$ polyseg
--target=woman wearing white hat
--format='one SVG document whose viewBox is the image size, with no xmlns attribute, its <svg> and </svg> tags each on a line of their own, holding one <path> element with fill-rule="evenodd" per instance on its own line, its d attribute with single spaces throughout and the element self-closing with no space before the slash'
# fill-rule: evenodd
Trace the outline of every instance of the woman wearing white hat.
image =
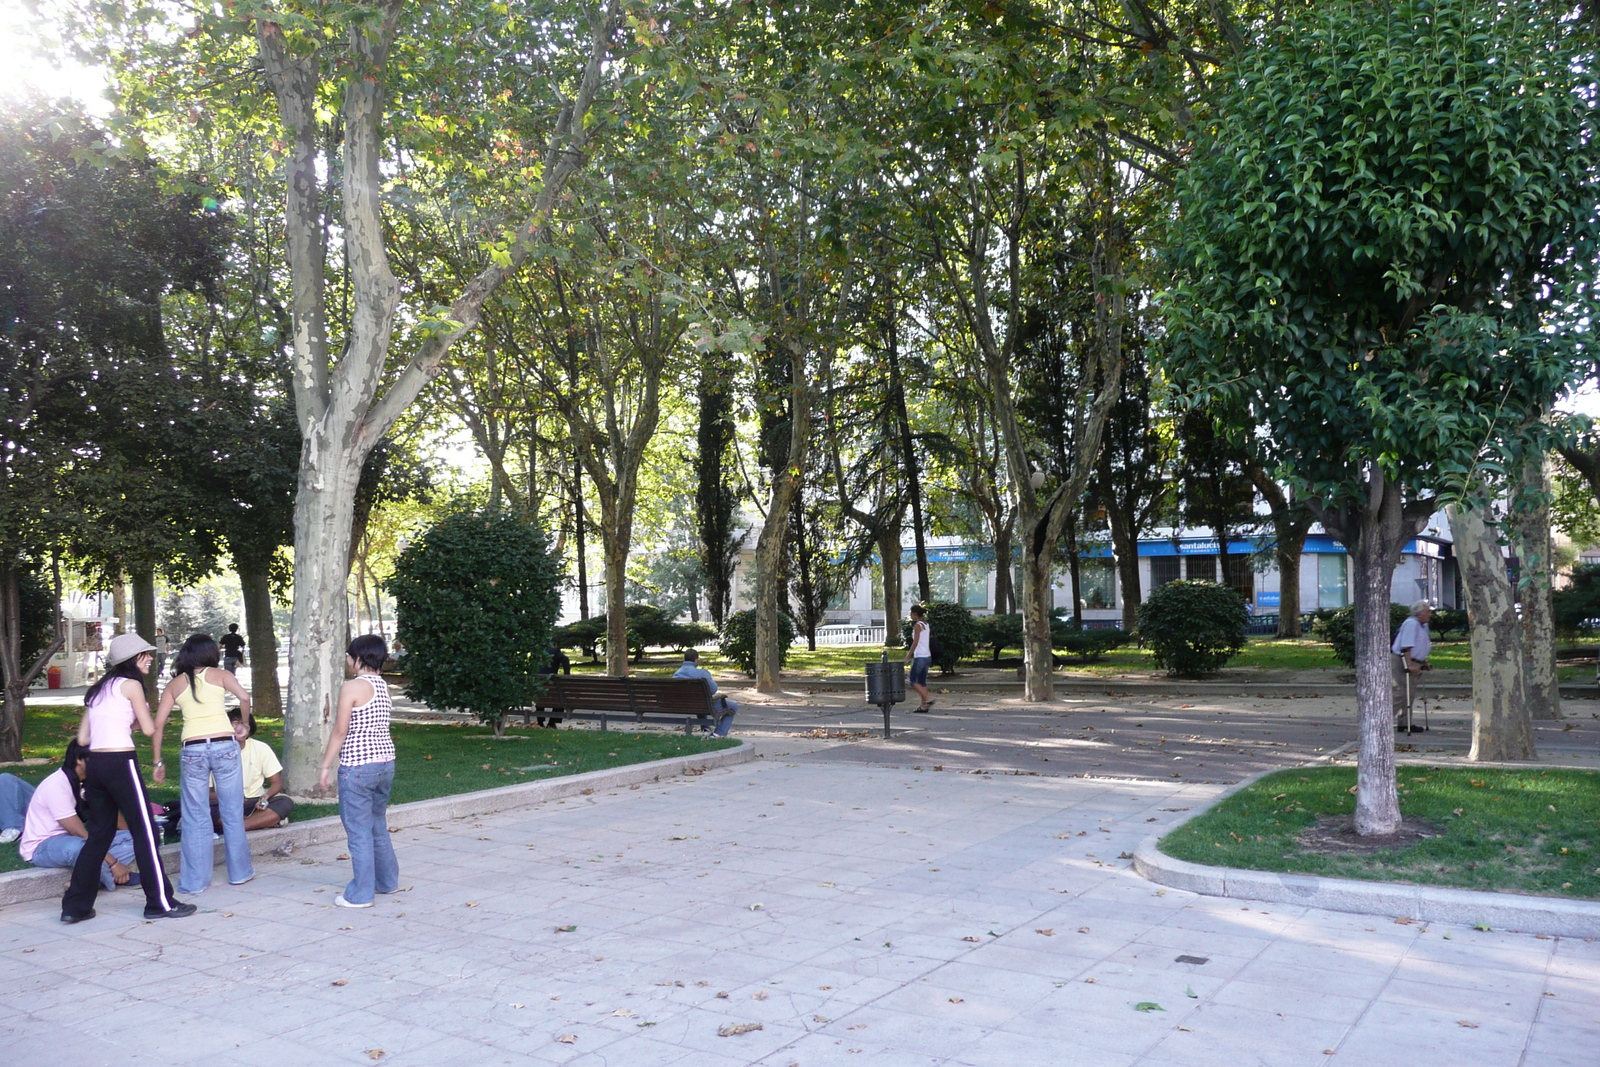
<svg viewBox="0 0 1600 1067">
<path fill-rule="evenodd" d="M 105 675 L 85 693 L 85 714 L 78 732 L 78 742 L 89 747 L 83 789 L 87 837 L 63 899 L 61 920 L 72 924 L 95 916 L 93 905 L 100 887 L 99 868 L 117 830 L 117 817 L 120 812 L 131 835 L 146 901 L 145 918 L 183 917 L 195 913 L 195 905 L 178 903 L 160 864 L 147 796 L 130 730 L 135 722 L 147 737 L 155 730 L 145 697 L 143 679 L 151 664 L 153 647 L 137 634 L 118 635 L 108 645 Z"/>
</svg>

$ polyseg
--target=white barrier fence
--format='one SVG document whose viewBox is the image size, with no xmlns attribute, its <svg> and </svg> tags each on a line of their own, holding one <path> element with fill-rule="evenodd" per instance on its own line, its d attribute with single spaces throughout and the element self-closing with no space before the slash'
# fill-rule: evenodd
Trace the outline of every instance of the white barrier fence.
<svg viewBox="0 0 1600 1067">
<path fill-rule="evenodd" d="M 818 646 L 836 646 L 873 644 L 882 645 L 886 638 L 886 627 L 881 625 L 876 626 L 864 625 L 830 625 L 817 628 L 816 641 Z M 805 635 L 798 635 L 794 641 L 794 645 L 807 645 Z"/>
</svg>

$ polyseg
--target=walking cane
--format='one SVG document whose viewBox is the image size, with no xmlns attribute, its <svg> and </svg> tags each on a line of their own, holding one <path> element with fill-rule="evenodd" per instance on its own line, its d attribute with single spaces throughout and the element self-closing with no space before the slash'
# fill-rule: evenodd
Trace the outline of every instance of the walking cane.
<svg viewBox="0 0 1600 1067">
<path fill-rule="evenodd" d="M 1413 702 L 1414 698 L 1413 687 L 1413 677 L 1407 661 L 1410 657 L 1402 657 L 1405 679 L 1406 711 L 1406 732 L 1408 736 L 1414 733 L 1413 718 Z"/>
</svg>

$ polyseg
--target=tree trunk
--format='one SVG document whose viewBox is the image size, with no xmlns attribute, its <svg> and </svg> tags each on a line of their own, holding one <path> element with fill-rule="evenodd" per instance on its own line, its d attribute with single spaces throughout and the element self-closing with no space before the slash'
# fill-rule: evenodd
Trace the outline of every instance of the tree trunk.
<svg viewBox="0 0 1600 1067">
<path fill-rule="evenodd" d="M 272 596 L 266 567 L 246 561 L 235 555 L 235 568 L 240 580 L 249 648 L 252 707 L 254 714 L 262 718 L 280 718 L 283 714 L 283 704 L 277 669 L 278 647 L 274 630 Z"/>
<path fill-rule="evenodd" d="M 141 568 L 131 572 L 133 625 L 132 630 L 153 646 L 156 626 L 156 603 L 154 573 L 152 568 Z M 147 703 L 153 707 L 156 699 L 158 681 L 153 668 L 144 678 Z"/>
<path fill-rule="evenodd" d="M 760 692 L 779 691 L 783 651 L 778 619 L 783 599 L 783 550 L 789 527 L 788 514 L 801 488 L 801 470 L 809 436 L 810 410 L 800 411 L 802 404 L 808 404 L 797 388 L 789 460 L 774 478 L 766 516 L 758 540 L 754 563 L 756 570 L 756 689 Z"/>
<path fill-rule="evenodd" d="M 887 352 L 889 359 L 890 385 L 902 457 L 905 469 L 911 511 L 919 596 L 919 601 L 925 605 L 931 598 L 931 585 L 923 524 L 920 472 L 914 441 L 910 428 L 898 350 L 897 320 L 892 302 L 889 307 L 887 337 Z"/>
<path fill-rule="evenodd" d="M 616 505 L 602 500 L 602 526 L 605 582 L 606 586 L 606 675 L 619 677 L 629 674 L 629 651 L 627 637 L 626 594 L 626 566 L 630 539 L 621 528 Z"/>
<path fill-rule="evenodd" d="M 1531 510 L 1515 512 L 1509 525 L 1513 544 L 1521 563 L 1521 579 L 1519 593 L 1526 659 L 1525 690 L 1530 716 L 1534 721 L 1556 721 L 1562 719 L 1559 680 L 1556 663 L 1556 638 L 1553 614 L 1553 546 L 1551 536 L 1546 457 L 1538 456 L 1526 465 L 1523 472 L 1524 488 L 1535 503 Z"/>
<path fill-rule="evenodd" d="M 574 520 L 575 550 L 580 619 L 587 620 L 590 616 L 590 608 L 588 592 L 585 527 L 586 523 L 582 489 L 582 463 L 575 458 L 573 475 L 574 493 Z"/>
<path fill-rule="evenodd" d="M 1452 506 L 1447 512 L 1465 582 L 1469 610 L 1473 689 L 1473 737 L 1469 760 L 1535 760 L 1532 724 L 1526 693 L 1526 654 L 1522 624 L 1517 615 L 1515 590 L 1510 582 L 1497 533 L 1484 509 L 1466 511 Z"/>
<path fill-rule="evenodd" d="M 878 550 L 881 563 L 883 592 L 885 609 L 885 646 L 890 647 L 899 647 L 900 641 L 901 619 L 900 615 L 903 598 L 901 560 L 902 550 L 899 529 L 884 529 L 878 538 Z"/>
<path fill-rule="evenodd" d="M 1050 595 L 1053 552 L 1049 542 L 1039 546 L 1037 538 L 1030 538 L 1023 548 L 1021 611 L 1023 618 L 1023 632 L 1025 699 L 1029 701 L 1048 701 L 1054 698 L 1053 683 L 1054 657 L 1050 618 Z"/>
<path fill-rule="evenodd" d="M 1286 545 L 1280 533 L 1275 552 L 1279 572 L 1280 596 L 1277 636 L 1280 640 L 1302 637 L 1300 601 L 1300 573 L 1304 533 L 1293 546 Z"/>
<path fill-rule="evenodd" d="M 113 603 L 112 609 L 115 620 L 113 624 L 112 635 L 117 636 L 129 631 L 129 622 L 126 586 L 123 576 L 119 574 L 116 578 L 112 590 Z"/>
<path fill-rule="evenodd" d="M 995 566 L 994 614 L 1008 614 L 1017 611 L 1016 591 L 1013 582 L 1013 533 L 1011 525 L 1008 521 L 995 530 L 994 544 Z"/>
<path fill-rule="evenodd" d="M 323 751 L 335 717 L 338 691 L 344 679 L 348 610 L 347 565 L 353 521 L 355 491 L 365 455 L 355 456 L 316 433 L 307 435 L 303 448 L 295 509 L 295 594 L 291 618 L 288 707 L 284 729 L 284 764 L 288 791 L 305 796 L 319 795 L 317 786 Z"/>
<path fill-rule="evenodd" d="M 1404 502 L 1401 487 L 1390 482 L 1377 468 L 1368 470 L 1366 499 L 1331 509 L 1313 501 L 1313 510 L 1325 528 L 1345 545 L 1354 571 L 1352 578 L 1355 613 L 1356 689 L 1359 736 L 1355 828 L 1361 836 L 1385 836 L 1398 831 L 1401 821 L 1396 784 L 1389 610 L 1392 575 L 1404 544 L 1419 533 L 1434 508 L 1431 500 Z"/>
</svg>

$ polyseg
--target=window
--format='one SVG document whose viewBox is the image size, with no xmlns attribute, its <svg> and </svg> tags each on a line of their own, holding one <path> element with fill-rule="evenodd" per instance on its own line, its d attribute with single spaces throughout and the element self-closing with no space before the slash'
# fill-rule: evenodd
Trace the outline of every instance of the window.
<svg viewBox="0 0 1600 1067">
<path fill-rule="evenodd" d="M 1176 556 L 1150 556 L 1151 586 L 1152 590 L 1180 578 L 1180 558 Z"/>
<path fill-rule="evenodd" d="M 1093 610 L 1114 609 L 1116 605 L 1115 561 L 1107 558 L 1082 559 L 1080 566 L 1080 595 L 1084 608 Z"/>
<path fill-rule="evenodd" d="M 929 562 L 930 591 L 934 601 L 956 602 L 957 597 L 957 564 L 946 562 Z"/>
<path fill-rule="evenodd" d="M 885 601 L 883 583 L 883 568 L 879 565 L 872 565 L 869 570 L 868 578 L 871 588 L 871 610 L 880 612 L 885 610 Z"/>
<path fill-rule="evenodd" d="M 1254 601 L 1254 570 L 1250 556 L 1241 554 L 1230 554 L 1227 560 L 1225 584 L 1237 592 L 1248 602 Z"/>
<path fill-rule="evenodd" d="M 1185 577 L 1189 580 L 1216 581 L 1217 557 L 1209 555 L 1194 555 L 1184 557 L 1185 569 Z"/>
<path fill-rule="evenodd" d="M 831 612 L 840 612 L 849 611 L 853 584 L 853 580 L 836 593 L 830 600 L 826 609 Z"/>
<path fill-rule="evenodd" d="M 957 572 L 959 592 L 959 602 L 963 607 L 981 609 L 989 607 L 988 571 L 990 565 L 986 562 L 968 562 L 957 565 Z"/>
<path fill-rule="evenodd" d="M 1347 556 L 1343 554 L 1321 553 L 1316 555 L 1317 561 L 1316 573 L 1317 577 L 1317 608 L 1341 608 L 1347 605 Z"/>
</svg>

